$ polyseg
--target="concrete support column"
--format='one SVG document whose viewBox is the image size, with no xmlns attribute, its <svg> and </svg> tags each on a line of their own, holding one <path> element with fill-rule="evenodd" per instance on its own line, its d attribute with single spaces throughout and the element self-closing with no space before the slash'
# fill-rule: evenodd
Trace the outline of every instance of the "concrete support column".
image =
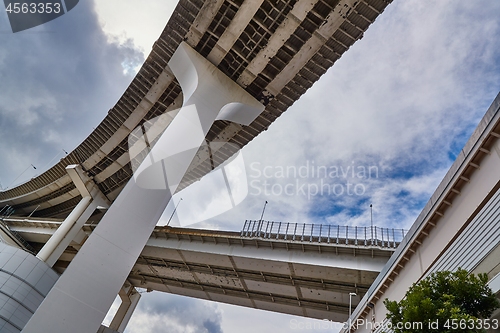
<svg viewBox="0 0 500 333">
<path fill-rule="evenodd" d="M 264 106 L 184 42 L 178 48 L 168 64 L 182 87 L 184 103 L 182 108 L 161 136 L 120 194 L 26 326 L 23 333 L 47 332 L 56 333 L 81 333 L 96 332 L 131 270 L 173 194 L 176 190 L 214 121 L 218 119 L 237 122 L 247 126 L 264 110 Z M 148 143 L 147 133 L 143 133 L 143 140 Z"/>
<path fill-rule="evenodd" d="M 141 295 L 132 285 L 127 282 L 124 287 L 120 290 L 119 295 L 121 299 L 121 304 L 112 321 L 109 328 L 118 332 L 123 333 L 140 299 Z"/>
<path fill-rule="evenodd" d="M 67 218 L 63 222 L 46 244 L 42 248 L 37 255 L 38 258 L 46 262 L 55 249 L 60 243 L 71 229 L 75 223 L 89 206 L 93 199 L 89 196 L 84 196 L 80 201 Z"/>
<path fill-rule="evenodd" d="M 37 257 L 52 267 L 79 232 L 86 221 L 87 221 L 98 206 L 108 207 L 109 203 L 107 199 L 98 188 L 95 184 L 83 171 L 79 165 L 70 165 L 65 168 L 77 188 L 80 192 L 82 199 L 49 240 L 38 253 Z"/>
</svg>

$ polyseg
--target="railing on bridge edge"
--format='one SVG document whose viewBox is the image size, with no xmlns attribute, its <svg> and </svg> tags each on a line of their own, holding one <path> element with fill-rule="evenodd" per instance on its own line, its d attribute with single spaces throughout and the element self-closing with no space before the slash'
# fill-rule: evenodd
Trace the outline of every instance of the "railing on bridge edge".
<svg viewBox="0 0 500 333">
<path fill-rule="evenodd" d="M 407 231 L 403 229 L 372 227 L 325 225 L 312 224 L 268 221 L 250 220 L 246 220 L 241 233 L 242 237 L 271 239 L 332 244 L 340 244 L 364 246 L 375 246 L 391 248 L 396 248 L 405 236 Z"/>
<path fill-rule="evenodd" d="M 17 232 L 9 228 L 9 226 L 4 222 L 3 217 L 0 217 L 0 229 L 3 229 L 4 232 L 9 233 L 24 247 L 27 251 L 36 256 L 36 252 L 34 248 Z"/>
</svg>

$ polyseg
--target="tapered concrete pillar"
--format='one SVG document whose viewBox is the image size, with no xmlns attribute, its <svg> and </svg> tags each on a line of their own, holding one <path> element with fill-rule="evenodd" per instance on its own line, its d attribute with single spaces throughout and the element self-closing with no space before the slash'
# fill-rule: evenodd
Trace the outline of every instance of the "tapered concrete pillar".
<svg viewBox="0 0 500 333">
<path fill-rule="evenodd" d="M 134 173 L 134 177 L 130 180 L 54 287 L 28 323 L 22 332 L 29 333 L 48 332 L 55 333 L 82 333 L 97 332 L 101 323 L 151 234 L 160 217 L 178 186 L 214 121 L 220 119 L 237 122 L 246 125 L 250 124 L 263 110 L 264 106 L 187 45 L 182 43 L 171 58 L 169 65 L 181 85 L 185 104 L 162 135 L 147 157 Z"/>
</svg>

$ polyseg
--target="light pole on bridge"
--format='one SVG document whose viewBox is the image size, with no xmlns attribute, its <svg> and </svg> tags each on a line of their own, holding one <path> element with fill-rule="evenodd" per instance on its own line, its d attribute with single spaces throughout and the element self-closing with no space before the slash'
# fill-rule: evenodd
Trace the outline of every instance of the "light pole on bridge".
<svg viewBox="0 0 500 333">
<path fill-rule="evenodd" d="M 352 298 L 353 296 L 357 296 L 357 294 L 353 292 L 350 292 L 349 295 L 349 330 L 348 332 L 350 333 L 351 331 L 352 322 L 351 318 L 352 310 Z"/>
<path fill-rule="evenodd" d="M 258 233 L 259 237 L 261 233 L 261 230 L 263 222 L 263 218 L 266 206 L 268 203 L 268 201 L 266 200 L 264 205 L 260 220 L 259 219 L 258 229 Z"/>
<path fill-rule="evenodd" d="M 373 213 L 372 215 L 373 208 L 371 203 L 370 206 L 370 213 L 371 229 L 371 242 L 373 246 L 374 241 L 373 234 Z"/>
</svg>

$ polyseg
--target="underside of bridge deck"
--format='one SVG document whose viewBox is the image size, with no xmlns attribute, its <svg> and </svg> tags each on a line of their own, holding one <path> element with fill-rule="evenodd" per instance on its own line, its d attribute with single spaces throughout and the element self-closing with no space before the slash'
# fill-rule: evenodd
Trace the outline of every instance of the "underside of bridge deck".
<svg viewBox="0 0 500 333">
<path fill-rule="evenodd" d="M 201 148 L 186 174 L 182 187 L 187 186 L 212 170 L 263 131 L 309 89 L 364 33 L 391 1 L 387 0 L 264 0 L 254 1 L 232 0 L 181 0 L 139 72 L 123 95 L 91 135 L 57 164 L 42 174 L 16 187 L 0 192 L 0 208 L 9 206 L 16 216 L 66 217 L 82 198 L 64 169 L 70 164 L 80 164 L 110 201 L 114 200 L 132 175 L 134 156 L 129 155 L 128 136 L 137 127 L 163 114 L 167 126 L 182 103 L 182 89 L 167 64 L 180 43 L 184 41 L 215 65 L 230 78 L 265 105 L 265 111 L 248 126 L 220 120 L 215 122 L 206 137 L 207 142 L 228 142 L 233 145 L 210 151 L 206 146 Z"/>
<path fill-rule="evenodd" d="M 242 237 L 240 232 L 232 232 L 181 228 L 157 227 L 130 273 L 128 280 L 135 287 L 233 304 L 253 308 L 279 312 L 314 318 L 344 322 L 348 316 L 349 293 L 354 292 L 358 296 L 351 298 L 355 306 L 366 292 L 395 249 L 386 247 L 322 242 L 305 240 L 268 239 L 261 237 Z M 9 228 L 28 241 L 35 251 L 44 244 L 61 224 L 59 220 L 38 218 L 30 220 L 12 218 L 3 220 Z M 84 225 L 82 234 L 69 246 L 53 268 L 62 274 L 96 225 Z"/>
</svg>

